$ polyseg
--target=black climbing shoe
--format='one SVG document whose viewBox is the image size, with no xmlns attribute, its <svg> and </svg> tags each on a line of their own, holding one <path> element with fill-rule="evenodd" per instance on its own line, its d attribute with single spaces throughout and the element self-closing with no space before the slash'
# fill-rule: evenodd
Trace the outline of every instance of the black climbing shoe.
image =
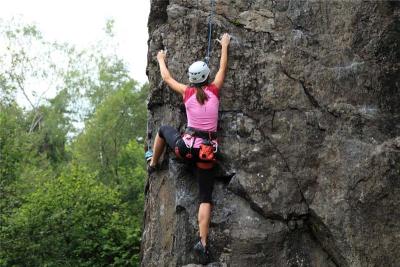
<svg viewBox="0 0 400 267">
<path fill-rule="evenodd" d="M 198 256 L 199 258 L 199 262 L 204 265 L 210 262 L 210 254 L 207 245 L 205 246 L 204 247 L 202 243 L 200 239 L 194 246 L 194 250 Z"/>
</svg>

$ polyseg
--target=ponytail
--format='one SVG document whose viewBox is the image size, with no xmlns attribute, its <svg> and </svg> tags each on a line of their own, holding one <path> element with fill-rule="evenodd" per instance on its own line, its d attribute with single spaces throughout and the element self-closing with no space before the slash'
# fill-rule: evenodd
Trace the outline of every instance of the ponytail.
<svg viewBox="0 0 400 267">
<path fill-rule="evenodd" d="M 193 85 L 196 89 L 196 98 L 198 102 L 202 105 L 208 100 L 208 96 L 205 92 L 203 88 L 207 86 L 209 83 L 208 78 L 207 80 L 201 83 L 197 84 L 193 84 Z"/>
</svg>

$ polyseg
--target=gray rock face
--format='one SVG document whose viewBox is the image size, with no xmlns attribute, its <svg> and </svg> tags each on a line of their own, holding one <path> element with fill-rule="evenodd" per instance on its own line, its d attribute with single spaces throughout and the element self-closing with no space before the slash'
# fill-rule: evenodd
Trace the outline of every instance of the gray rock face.
<svg viewBox="0 0 400 267">
<path fill-rule="evenodd" d="M 219 127 L 222 156 L 216 175 L 216 184 L 213 195 L 215 201 L 209 237 L 214 266 L 399 266 L 400 252 L 400 48 L 400 1 L 315 1 L 217 0 L 213 36 L 214 40 L 226 31 L 233 35 L 229 51 L 229 69 L 221 95 Z M 152 0 L 149 27 L 148 75 L 150 83 L 148 137 L 151 143 L 160 125 L 167 124 L 183 129 L 186 121 L 182 100 L 161 81 L 155 54 L 161 49 L 168 49 L 168 67 L 177 80 L 187 83 L 187 68 L 194 61 L 205 57 L 207 42 L 207 17 L 210 13 L 210 1 Z M 142 244 L 142 266 L 198 266 L 192 250 L 197 234 L 198 187 L 189 168 L 177 161 L 171 153 L 165 153 L 161 170 L 149 178 L 146 188 L 145 220 Z M 210 64 L 214 75 L 218 67 L 220 46 L 214 41 Z"/>
</svg>

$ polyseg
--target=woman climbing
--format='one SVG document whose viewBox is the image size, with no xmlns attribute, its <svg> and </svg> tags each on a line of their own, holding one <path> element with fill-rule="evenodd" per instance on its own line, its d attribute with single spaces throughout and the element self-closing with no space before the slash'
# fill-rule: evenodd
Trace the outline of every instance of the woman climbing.
<svg viewBox="0 0 400 267">
<path fill-rule="evenodd" d="M 158 52 L 157 57 L 162 78 L 171 89 L 182 95 L 186 110 L 187 118 L 187 128 L 183 136 L 174 128 L 169 126 L 162 126 L 157 134 L 154 142 L 153 151 L 146 152 L 149 173 L 153 172 L 156 168 L 158 161 L 164 150 L 166 143 L 174 150 L 177 156 L 187 161 L 196 163 L 196 168 L 195 172 L 199 187 L 199 192 L 200 204 L 198 213 L 199 235 L 199 241 L 195 244 L 194 249 L 199 255 L 202 262 L 209 262 L 209 252 L 207 242 L 212 204 L 212 194 L 214 183 L 214 178 L 211 171 L 215 162 L 214 153 L 217 149 L 216 133 L 217 129 L 219 101 L 219 91 L 222 87 L 227 69 L 228 58 L 228 48 L 230 41 L 230 35 L 226 33 L 218 41 L 221 45 L 221 56 L 219 69 L 213 82 L 209 84 L 209 78 L 210 70 L 205 62 L 199 61 L 195 62 L 190 66 L 188 71 L 190 86 L 177 82 L 171 75 L 165 63 L 166 53 L 162 50 Z"/>
</svg>

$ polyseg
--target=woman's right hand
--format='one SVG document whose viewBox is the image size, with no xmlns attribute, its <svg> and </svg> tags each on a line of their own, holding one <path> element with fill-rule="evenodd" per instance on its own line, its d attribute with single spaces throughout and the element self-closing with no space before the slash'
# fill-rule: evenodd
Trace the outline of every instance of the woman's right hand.
<svg viewBox="0 0 400 267">
<path fill-rule="evenodd" d="M 160 50 L 157 55 L 157 60 L 160 61 L 165 61 L 166 57 L 166 51 L 162 50 Z"/>
<path fill-rule="evenodd" d="M 228 46 L 230 42 L 231 37 L 228 33 L 224 33 L 219 41 L 217 38 L 217 40 L 221 45 L 222 46 Z"/>
</svg>

